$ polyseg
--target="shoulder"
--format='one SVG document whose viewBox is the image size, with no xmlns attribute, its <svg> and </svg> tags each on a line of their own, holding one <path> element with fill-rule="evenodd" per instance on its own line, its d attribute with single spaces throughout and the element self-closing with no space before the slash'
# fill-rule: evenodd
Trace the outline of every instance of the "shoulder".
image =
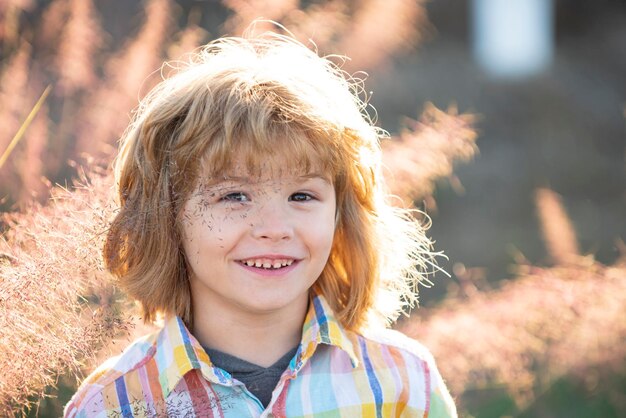
<svg viewBox="0 0 626 418">
<path fill-rule="evenodd" d="M 384 328 L 366 330 L 356 335 L 356 351 L 360 361 L 367 370 L 368 364 L 382 374 L 386 370 L 402 371 L 407 374 L 407 382 L 413 389 L 422 390 L 428 395 L 432 383 L 433 373 L 436 369 L 435 361 L 430 351 L 418 341 L 398 331 Z"/>
<path fill-rule="evenodd" d="M 368 345 L 377 346 L 398 351 L 407 356 L 431 363 L 435 363 L 431 353 L 426 347 L 416 340 L 396 330 L 385 328 L 368 329 L 358 336 Z"/>
<path fill-rule="evenodd" d="M 148 361 L 155 355 L 156 349 L 156 343 L 159 331 L 140 338 L 131 343 L 120 355 L 109 358 L 84 379 L 79 388 L 65 408 L 64 417 L 100 416 L 100 411 L 106 415 L 103 406 L 101 409 L 94 405 L 94 400 L 102 396 L 102 393 L 120 377 L 125 375 L 140 367 Z M 84 409 L 90 405 L 90 412 L 86 416 Z"/>
<path fill-rule="evenodd" d="M 366 369 L 370 368 L 376 370 L 381 377 L 386 374 L 385 370 L 401 376 L 410 389 L 411 394 L 417 397 L 418 406 L 424 405 L 424 410 L 429 412 L 429 417 L 436 418 L 455 418 L 457 414 L 454 402 L 439 371 L 432 354 L 426 347 L 416 340 L 407 336 L 398 330 L 382 329 L 369 330 L 357 335 L 360 355 Z"/>
</svg>

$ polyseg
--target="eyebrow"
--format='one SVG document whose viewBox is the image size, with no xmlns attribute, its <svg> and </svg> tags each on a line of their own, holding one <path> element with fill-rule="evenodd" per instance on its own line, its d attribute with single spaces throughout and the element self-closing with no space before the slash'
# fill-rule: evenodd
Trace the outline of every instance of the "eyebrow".
<svg viewBox="0 0 626 418">
<path fill-rule="evenodd" d="M 299 177 L 303 179 L 315 179 L 317 178 L 325 181 L 329 183 L 332 183 L 329 177 L 323 174 L 315 172 L 311 172 L 313 173 L 309 173 L 299 176 Z"/>
<path fill-rule="evenodd" d="M 250 177 L 244 176 L 233 176 L 225 175 L 218 179 L 215 179 L 215 183 L 221 183 L 219 182 L 229 181 L 245 183 L 251 183 L 252 181 Z M 298 176 L 298 178 L 303 179 L 320 179 L 325 181 L 331 184 L 331 181 L 328 176 L 320 173 L 315 172 L 311 172 Z"/>
<path fill-rule="evenodd" d="M 250 182 L 250 177 L 234 176 L 225 175 L 220 178 L 216 178 L 215 181 L 217 183 L 226 181 L 241 182 Z"/>
</svg>

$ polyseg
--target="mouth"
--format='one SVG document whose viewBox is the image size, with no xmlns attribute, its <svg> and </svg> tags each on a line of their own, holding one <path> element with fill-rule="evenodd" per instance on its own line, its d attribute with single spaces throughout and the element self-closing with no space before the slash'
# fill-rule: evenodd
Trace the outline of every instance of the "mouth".
<svg viewBox="0 0 626 418">
<path fill-rule="evenodd" d="M 238 260 L 238 264 L 239 263 L 247 267 L 252 267 L 267 270 L 279 270 L 290 266 L 299 260 L 289 258 L 279 259 L 257 258 L 250 258 L 252 259 Z"/>
</svg>

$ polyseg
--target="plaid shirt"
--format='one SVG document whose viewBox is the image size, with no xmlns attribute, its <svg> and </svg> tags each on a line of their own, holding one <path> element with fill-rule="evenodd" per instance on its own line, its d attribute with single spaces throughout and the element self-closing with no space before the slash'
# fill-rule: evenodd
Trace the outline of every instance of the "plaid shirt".
<svg viewBox="0 0 626 418">
<path fill-rule="evenodd" d="M 66 417 L 324 417 L 412 417 L 445 418 L 457 416 L 454 404 L 429 352 L 417 342 L 394 330 L 382 330 L 366 337 L 343 329 L 334 317 L 329 306 L 322 296 L 313 296 L 303 327 L 302 340 L 297 353 L 280 379 L 267 409 L 240 383 L 223 370 L 213 366 L 208 355 L 178 317 L 171 317 L 159 332 L 137 340 L 119 356 L 108 361 L 87 378 L 65 409 Z"/>
</svg>

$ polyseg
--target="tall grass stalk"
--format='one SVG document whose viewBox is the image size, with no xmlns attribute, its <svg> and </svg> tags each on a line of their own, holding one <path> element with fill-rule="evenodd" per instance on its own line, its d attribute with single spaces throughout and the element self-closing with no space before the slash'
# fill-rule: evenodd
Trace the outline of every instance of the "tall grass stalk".
<svg viewBox="0 0 626 418">
<path fill-rule="evenodd" d="M 17 145 L 24 135 L 26 131 L 37 114 L 48 96 L 51 90 L 51 85 L 48 85 L 45 89 L 16 133 L 1 156 L 0 157 L 0 170 L 8 159 L 10 155 L 13 150 Z"/>
</svg>

